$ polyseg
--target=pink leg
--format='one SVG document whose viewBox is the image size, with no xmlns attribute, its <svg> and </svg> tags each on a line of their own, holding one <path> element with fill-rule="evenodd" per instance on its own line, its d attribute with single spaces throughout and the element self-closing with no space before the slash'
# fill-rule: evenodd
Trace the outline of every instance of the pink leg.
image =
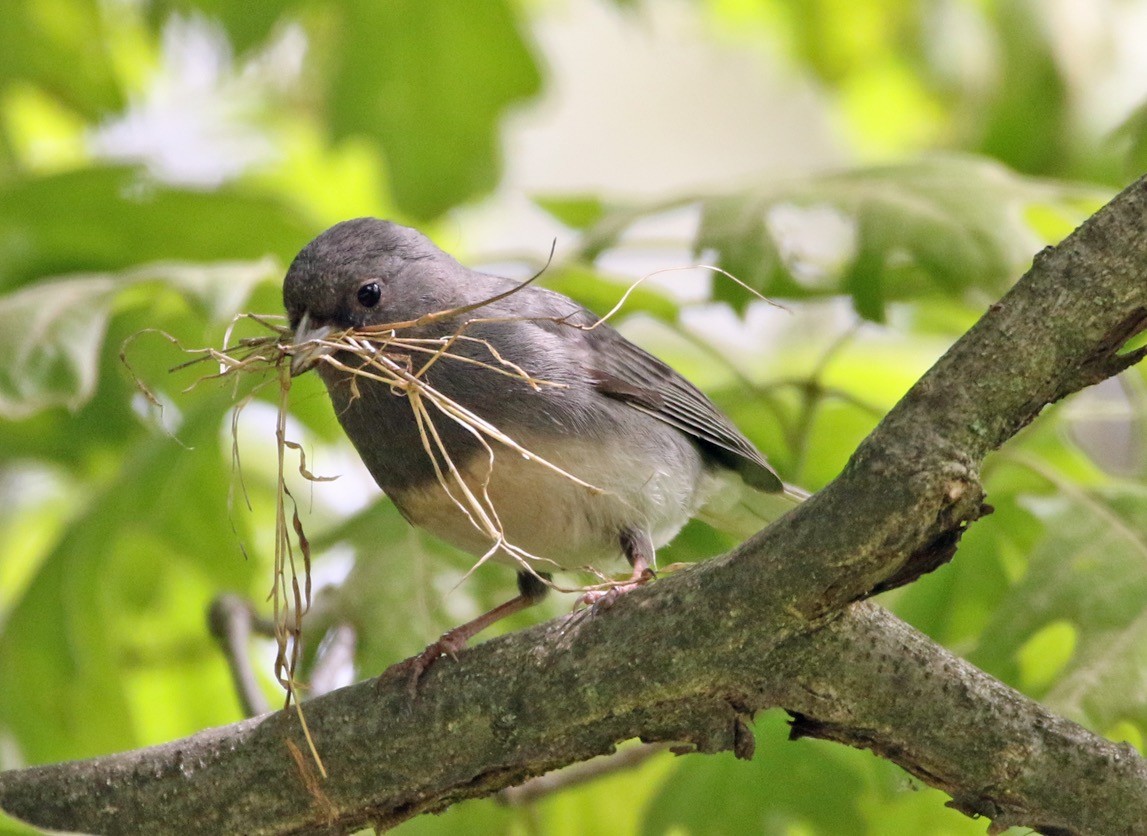
<svg viewBox="0 0 1147 836">
<path fill-rule="evenodd" d="M 655 574 L 651 566 L 654 553 L 653 545 L 647 532 L 634 532 L 627 529 L 619 536 L 623 552 L 633 568 L 630 579 L 623 583 L 617 584 L 605 590 L 591 590 L 583 595 L 578 604 L 593 606 L 608 607 L 621 596 L 647 583 L 654 578 Z"/>
<path fill-rule="evenodd" d="M 519 595 L 512 599 L 445 633 L 416 657 L 398 663 L 398 667 L 411 667 L 411 677 L 409 685 L 412 697 L 416 695 L 419 682 L 424 673 L 444 654 L 456 659 L 456 654 L 465 648 L 470 639 L 496 622 L 540 602 L 549 590 L 545 583 L 549 578 L 549 574 L 541 573 L 536 576 L 527 572 L 518 572 Z"/>
</svg>

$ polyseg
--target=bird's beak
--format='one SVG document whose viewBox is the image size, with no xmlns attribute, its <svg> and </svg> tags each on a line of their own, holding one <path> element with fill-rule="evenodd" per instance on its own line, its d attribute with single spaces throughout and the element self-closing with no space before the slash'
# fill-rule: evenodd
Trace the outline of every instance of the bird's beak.
<svg viewBox="0 0 1147 836">
<path fill-rule="evenodd" d="M 295 331 L 292 343 L 294 352 L 291 363 L 291 373 L 293 377 L 310 369 L 324 356 L 331 354 L 334 350 L 332 346 L 321 344 L 335 329 L 329 325 L 313 327 L 310 322 L 309 313 L 304 313 Z"/>
</svg>

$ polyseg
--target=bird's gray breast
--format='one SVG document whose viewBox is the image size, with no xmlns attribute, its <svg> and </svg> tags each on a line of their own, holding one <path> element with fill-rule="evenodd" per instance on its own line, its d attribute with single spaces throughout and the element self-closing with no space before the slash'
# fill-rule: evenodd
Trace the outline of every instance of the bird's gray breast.
<svg viewBox="0 0 1147 836">
<path fill-rule="evenodd" d="M 488 436 L 451 413 L 446 401 L 461 407 L 502 432 L 536 437 L 577 438 L 606 431 L 591 401 L 594 394 L 580 369 L 578 333 L 566 338 L 518 323 L 479 323 L 466 328 L 461 339 L 455 339 L 448 352 L 434 361 L 419 377 L 424 386 L 415 385 L 411 392 L 324 366 L 319 368 L 329 391 L 338 419 L 378 484 L 391 494 L 437 479 L 433 454 L 442 466 L 446 454 L 457 465 L 486 452 Z M 429 354 L 388 348 L 397 365 L 417 373 L 429 358 Z M 352 368 L 363 361 L 349 356 L 343 361 Z"/>
<path fill-rule="evenodd" d="M 323 372 L 339 419 L 376 481 L 410 520 L 470 552 L 482 554 L 492 545 L 491 529 L 479 518 L 488 511 L 495 525 L 514 546 L 569 567 L 620 554 L 619 533 L 628 527 L 649 532 L 656 546 L 668 541 L 696 511 L 705 464 L 696 445 L 681 432 L 621 402 L 600 396 L 585 370 L 583 331 L 535 327 L 519 322 L 476 325 L 451 350 L 457 356 L 438 359 L 424 374 L 425 385 L 511 438 L 516 448 L 451 417 L 426 394 L 413 395 L 360 377 L 355 387 L 347 376 L 326 368 Z M 465 512 L 468 495 L 484 510 Z M 414 416 L 419 403 L 424 409 L 422 424 Z"/>
</svg>

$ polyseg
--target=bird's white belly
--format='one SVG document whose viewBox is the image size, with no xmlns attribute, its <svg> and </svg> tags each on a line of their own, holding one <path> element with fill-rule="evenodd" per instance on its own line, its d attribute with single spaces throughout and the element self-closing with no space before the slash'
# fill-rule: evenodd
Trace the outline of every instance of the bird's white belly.
<svg viewBox="0 0 1147 836">
<path fill-rule="evenodd" d="M 519 439 L 519 443 L 568 473 L 583 479 L 587 486 L 499 444 L 492 442 L 493 460 L 481 454 L 458 466 L 465 491 L 457 478 L 443 472 L 454 501 L 438 483 L 403 491 L 392 498 L 411 522 L 474 555 L 490 552 L 500 531 L 507 545 L 499 548 L 492 557 L 503 562 L 512 560 L 516 548 L 539 559 L 532 566 L 541 572 L 595 565 L 622 555 L 620 533 L 627 529 L 648 532 L 656 548 L 670 541 L 697 509 L 702 460 L 693 446 L 675 433 L 667 438 L 648 439 L 650 449 L 635 450 L 585 441 L 564 441 L 558 446 Z"/>
</svg>

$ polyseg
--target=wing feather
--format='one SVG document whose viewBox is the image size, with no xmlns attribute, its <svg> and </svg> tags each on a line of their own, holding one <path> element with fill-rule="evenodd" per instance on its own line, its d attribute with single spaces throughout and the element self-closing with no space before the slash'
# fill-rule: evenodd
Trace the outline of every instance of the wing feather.
<svg viewBox="0 0 1147 836">
<path fill-rule="evenodd" d="M 768 492 L 782 492 L 785 486 L 759 451 L 703 393 L 670 367 L 612 330 L 597 329 L 590 374 L 595 387 L 601 394 L 623 401 L 695 438 L 717 460 L 736 471 L 752 486 Z"/>
</svg>

